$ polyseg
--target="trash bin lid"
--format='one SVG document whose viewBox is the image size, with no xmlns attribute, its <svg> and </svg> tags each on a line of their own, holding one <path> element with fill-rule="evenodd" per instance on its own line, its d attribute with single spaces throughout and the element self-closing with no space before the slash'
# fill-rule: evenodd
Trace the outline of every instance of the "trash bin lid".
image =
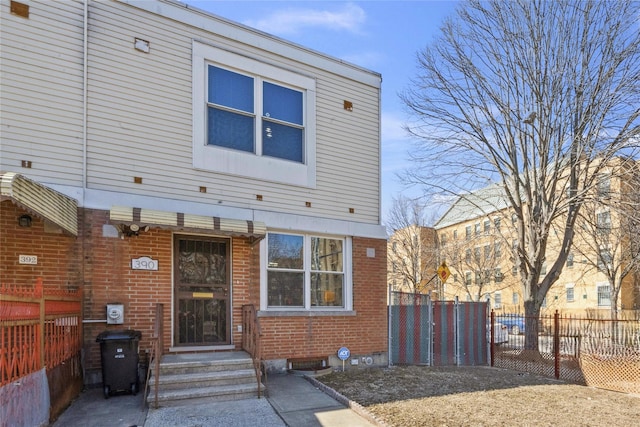
<svg viewBox="0 0 640 427">
<path fill-rule="evenodd" d="M 106 330 L 97 335 L 96 342 L 115 340 L 132 340 L 141 338 L 141 332 L 134 330 Z"/>
</svg>

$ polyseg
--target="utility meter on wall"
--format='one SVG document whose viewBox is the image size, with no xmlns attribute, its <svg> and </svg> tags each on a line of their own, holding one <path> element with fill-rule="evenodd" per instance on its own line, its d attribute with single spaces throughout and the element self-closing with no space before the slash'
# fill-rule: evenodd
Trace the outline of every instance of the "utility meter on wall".
<svg viewBox="0 0 640 427">
<path fill-rule="evenodd" d="M 107 305 L 107 324 L 123 324 L 124 320 L 124 311 L 123 304 L 117 303 L 111 303 Z"/>
</svg>

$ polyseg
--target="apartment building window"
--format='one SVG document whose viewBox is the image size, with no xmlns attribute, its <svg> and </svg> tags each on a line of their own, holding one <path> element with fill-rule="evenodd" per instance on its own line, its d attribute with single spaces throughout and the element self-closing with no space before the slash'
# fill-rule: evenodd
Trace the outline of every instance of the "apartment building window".
<svg viewBox="0 0 640 427">
<path fill-rule="evenodd" d="M 574 263 L 574 254 L 571 252 L 570 251 L 567 257 L 566 263 L 566 267 L 568 268 L 572 268 Z"/>
<path fill-rule="evenodd" d="M 480 223 L 475 223 L 474 227 L 474 231 L 476 236 L 480 235 Z"/>
<path fill-rule="evenodd" d="M 451 275 L 453 276 L 453 280 L 454 282 L 458 282 L 458 275 L 456 274 Z"/>
<path fill-rule="evenodd" d="M 609 211 L 601 212 L 596 214 L 596 229 L 599 235 L 604 235 L 609 234 L 611 230 L 611 217 Z"/>
<path fill-rule="evenodd" d="M 496 231 L 499 231 L 500 229 L 501 223 L 501 219 L 498 217 L 497 216 L 494 220 L 494 227 Z"/>
<path fill-rule="evenodd" d="M 480 285 L 482 282 L 482 272 L 480 271 L 476 271 L 475 274 L 475 283 L 476 285 Z"/>
<path fill-rule="evenodd" d="M 474 250 L 474 260 L 477 264 L 478 263 L 481 261 L 481 248 L 479 247 L 475 247 Z"/>
<path fill-rule="evenodd" d="M 514 305 L 518 305 L 519 303 L 519 294 L 517 292 L 513 292 L 512 297 L 512 304 Z"/>
<path fill-rule="evenodd" d="M 541 267 L 540 274 L 542 275 L 546 275 L 547 271 L 547 268 L 546 261 L 544 262 L 543 263 Z"/>
<path fill-rule="evenodd" d="M 466 240 L 470 240 L 471 238 L 471 226 L 469 225 L 465 227 L 465 236 Z"/>
<path fill-rule="evenodd" d="M 494 245 L 494 256 L 496 259 L 500 259 L 502 255 L 501 250 L 501 243 L 499 242 L 495 242 Z"/>
<path fill-rule="evenodd" d="M 489 245 L 485 245 L 484 248 L 484 256 L 485 260 L 487 260 L 491 259 L 491 246 Z"/>
<path fill-rule="evenodd" d="M 513 213 L 511 217 L 512 224 L 516 224 L 518 220 L 518 217 L 516 213 Z"/>
<path fill-rule="evenodd" d="M 574 284 L 567 284 L 566 287 L 566 301 L 569 302 L 574 302 L 575 298 L 574 291 Z"/>
<path fill-rule="evenodd" d="M 500 267 L 498 267 L 494 269 L 494 277 L 496 282 L 498 283 L 503 281 L 503 275 Z"/>
<path fill-rule="evenodd" d="M 442 233 L 440 237 L 440 242 L 442 245 L 446 245 L 447 241 L 446 234 L 444 233 Z"/>
<path fill-rule="evenodd" d="M 456 240 L 457 238 L 457 230 L 453 230 L 453 239 Z"/>
<path fill-rule="evenodd" d="M 598 270 L 602 272 L 606 272 L 612 262 L 612 257 L 611 252 L 609 248 L 601 248 L 599 252 L 597 266 L 598 264 Z"/>
<path fill-rule="evenodd" d="M 316 163 L 315 136 L 315 79 L 301 74 L 221 49 L 194 41 L 192 52 L 193 76 L 192 88 L 193 110 L 193 168 L 310 187 L 316 187 L 315 169 Z"/>
<path fill-rule="evenodd" d="M 611 307 L 611 301 L 610 286 L 608 282 L 601 282 L 596 284 L 597 298 L 597 302 L 598 306 L 603 307 Z"/>
<path fill-rule="evenodd" d="M 465 252 L 465 262 L 469 264 L 470 262 L 471 264 L 471 249 L 466 249 Z"/>
<path fill-rule="evenodd" d="M 488 219 L 484 220 L 484 232 L 485 234 L 489 234 L 490 232 L 490 221 L 491 220 Z"/>
<path fill-rule="evenodd" d="M 501 308 L 502 300 L 501 292 L 495 292 L 494 295 L 494 307 L 497 308 Z"/>
<path fill-rule="evenodd" d="M 472 283 L 472 273 L 470 272 L 466 272 L 465 275 L 465 284 L 466 286 L 470 286 Z"/>
<path fill-rule="evenodd" d="M 350 240 L 346 238 L 317 236 L 300 234 L 268 233 L 261 250 L 266 262 L 264 267 L 266 304 L 268 309 L 303 309 L 310 310 L 327 308 L 338 309 L 351 309 L 351 291 L 350 266 Z"/>
<path fill-rule="evenodd" d="M 598 176 L 597 187 L 597 195 L 599 199 L 604 199 L 609 198 L 611 190 L 611 174 L 603 174 Z"/>
</svg>

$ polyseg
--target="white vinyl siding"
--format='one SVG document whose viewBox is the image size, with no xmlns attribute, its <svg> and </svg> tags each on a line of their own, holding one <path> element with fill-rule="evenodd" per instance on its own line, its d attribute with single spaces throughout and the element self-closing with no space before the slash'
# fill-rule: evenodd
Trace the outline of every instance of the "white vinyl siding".
<svg viewBox="0 0 640 427">
<path fill-rule="evenodd" d="M 82 109 L 83 5 L 82 1 L 50 2 L 29 2 L 30 14 L 28 19 L 9 13 L 9 1 L 2 1 L 2 24 L 0 28 L 2 74 L 1 78 L 0 127 L 2 131 L 2 145 L 0 155 L 0 170 L 19 172 L 42 183 L 82 185 Z M 33 168 L 27 169 L 20 167 L 22 160 L 30 161 Z"/>
<path fill-rule="evenodd" d="M 363 81 L 357 81 L 249 46 L 116 2 L 91 2 L 91 28 L 100 29 L 90 33 L 89 104 L 89 139 L 88 152 L 89 188 L 153 196 L 161 186 L 166 198 L 305 215 L 375 224 L 379 224 L 380 177 L 379 88 L 368 83 L 375 75 L 344 65 L 346 75 L 363 75 Z M 314 78 L 316 82 L 316 187 L 301 191 L 301 187 L 193 169 L 192 163 L 192 137 L 191 52 L 192 40 L 198 40 Z M 150 41 L 149 54 L 133 50 L 134 37 Z M 353 101 L 353 112 L 343 110 L 343 100 Z M 143 185 L 133 184 L 133 176 L 143 177 Z M 316 63 L 330 62 L 326 58 L 318 56 Z M 207 187 L 207 193 L 199 193 L 199 186 Z M 301 48 L 291 47 L 292 56 Z M 256 202 L 256 194 L 262 195 L 262 201 Z M 152 78 L 147 78 L 148 71 L 153 69 Z"/>
</svg>

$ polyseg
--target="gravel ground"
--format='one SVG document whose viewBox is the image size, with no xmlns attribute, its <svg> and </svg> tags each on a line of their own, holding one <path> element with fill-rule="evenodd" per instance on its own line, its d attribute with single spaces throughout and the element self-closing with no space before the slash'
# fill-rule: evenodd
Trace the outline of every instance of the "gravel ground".
<svg viewBox="0 0 640 427">
<path fill-rule="evenodd" d="M 490 367 L 446 367 L 399 366 L 388 368 L 374 368 L 336 372 L 316 379 L 322 383 L 360 405 L 384 425 L 396 427 L 423 426 L 588 426 L 625 427 L 640 425 L 640 396 L 620 393 L 567 383 L 526 373 Z"/>
</svg>

